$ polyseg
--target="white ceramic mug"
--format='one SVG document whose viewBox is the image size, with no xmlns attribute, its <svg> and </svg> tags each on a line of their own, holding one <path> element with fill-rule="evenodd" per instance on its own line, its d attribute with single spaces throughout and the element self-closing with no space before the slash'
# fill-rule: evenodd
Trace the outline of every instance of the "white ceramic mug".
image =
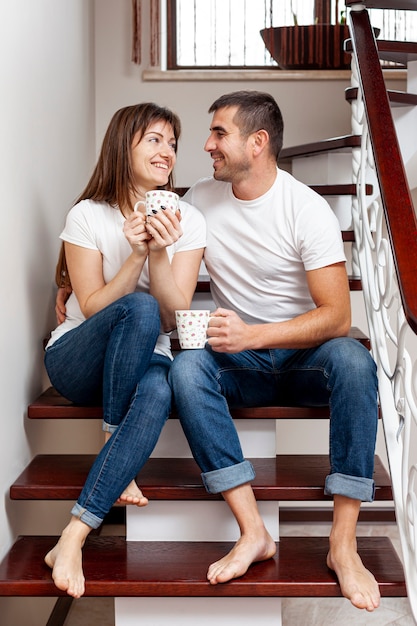
<svg viewBox="0 0 417 626">
<path fill-rule="evenodd" d="M 161 210 L 169 209 L 174 213 L 179 209 L 179 195 L 172 191 L 162 190 L 152 190 L 145 193 L 145 201 L 139 201 L 135 204 L 134 209 L 135 211 L 139 210 L 140 205 L 145 205 L 145 213 L 150 216 L 155 214 Z"/>
<path fill-rule="evenodd" d="M 210 312 L 209 310 L 176 310 L 175 312 L 178 336 L 181 349 L 199 349 L 203 348 L 207 340 L 207 335 L 206 333 L 208 325 Z"/>
</svg>

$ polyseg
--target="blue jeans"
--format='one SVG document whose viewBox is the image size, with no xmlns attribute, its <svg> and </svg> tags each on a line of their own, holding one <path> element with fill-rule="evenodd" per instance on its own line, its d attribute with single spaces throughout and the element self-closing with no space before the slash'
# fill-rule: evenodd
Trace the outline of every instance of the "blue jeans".
<svg viewBox="0 0 417 626">
<path fill-rule="evenodd" d="M 59 339 L 45 353 L 45 363 L 51 382 L 61 394 L 76 403 L 103 403 L 105 422 L 104 429 L 112 433 L 111 437 L 98 455 L 90 471 L 83 489 L 71 513 L 93 528 L 97 528 L 116 500 L 146 462 L 155 446 L 171 407 L 171 390 L 167 381 L 171 360 L 167 357 L 153 353 L 160 329 L 159 307 L 156 300 L 148 294 L 133 293 L 116 301 Z"/>
<path fill-rule="evenodd" d="M 137 385 L 147 370 L 151 360 L 160 329 L 159 307 L 157 302 L 150 294 L 135 292 L 119 299 L 85 321 L 79 326 L 59 338 L 45 353 L 45 365 L 51 383 L 59 393 L 76 404 L 103 404 L 103 429 L 113 433 L 126 414 Z"/>
<path fill-rule="evenodd" d="M 282 405 L 287 406 L 330 406 L 330 473 L 326 478 L 325 495 L 342 495 L 362 501 L 372 501 L 374 496 L 373 468 L 378 416 L 376 366 L 368 351 L 356 340 L 344 337 L 331 340 L 316 348 L 299 350 L 270 349 L 229 354 L 214 352 L 207 343 L 206 349 L 183 351 L 173 362 L 169 377 L 182 426 L 194 456 L 202 471 L 202 479 L 209 493 L 219 493 L 253 480 L 254 473 L 251 463 L 244 459 L 238 437 L 229 408 Z"/>
<path fill-rule="evenodd" d="M 147 371 L 137 386 L 126 415 L 98 455 L 90 471 L 83 489 L 71 513 L 92 528 L 98 528 L 105 516 L 126 487 L 138 474 L 154 449 L 171 408 L 171 391 L 167 379 L 171 361 L 168 357 L 155 354 Z"/>
</svg>

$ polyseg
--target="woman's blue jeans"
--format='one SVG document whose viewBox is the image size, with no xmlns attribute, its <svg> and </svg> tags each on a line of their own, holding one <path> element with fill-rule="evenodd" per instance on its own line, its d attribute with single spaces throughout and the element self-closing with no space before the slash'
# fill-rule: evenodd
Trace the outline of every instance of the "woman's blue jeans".
<svg viewBox="0 0 417 626">
<path fill-rule="evenodd" d="M 330 473 L 326 478 L 325 495 L 341 495 L 363 501 L 372 501 L 374 496 L 373 468 L 378 416 L 376 366 L 368 351 L 356 340 L 344 337 L 328 341 L 316 348 L 299 350 L 273 349 L 243 352 L 232 354 L 214 352 L 207 343 L 205 350 L 186 350 L 176 357 L 170 370 L 169 379 L 181 423 L 194 456 L 202 471 L 203 482 L 210 493 L 219 493 L 253 480 L 254 471 L 250 462 L 244 459 L 238 437 L 229 408 L 282 405 L 287 406 L 330 406 Z"/>
<path fill-rule="evenodd" d="M 104 429 L 113 433 L 95 460 L 79 499 L 72 513 L 93 528 L 97 528 L 114 503 L 126 487 L 137 474 L 152 452 L 171 409 L 171 390 L 166 380 L 171 362 L 169 358 L 153 353 L 160 329 L 159 307 L 156 300 L 148 294 L 134 292 L 121 298 L 61 337 L 45 353 L 45 365 L 52 384 L 63 395 L 75 403 L 82 404 L 103 403 Z"/>
<path fill-rule="evenodd" d="M 45 353 L 45 364 L 51 383 L 60 394 L 77 404 L 103 404 L 103 429 L 109 432 L 113 432 L 126 414 L 136 387 L 148 368 L 160 330 L 159 303 L 147 293 L 134 292 L 119 299 L 58 339 Z"/>
</svg>

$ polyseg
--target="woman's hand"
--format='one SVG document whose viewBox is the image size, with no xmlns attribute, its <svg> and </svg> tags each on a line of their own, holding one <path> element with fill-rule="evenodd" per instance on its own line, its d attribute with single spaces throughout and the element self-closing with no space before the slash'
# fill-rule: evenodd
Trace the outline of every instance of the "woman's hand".
<svg viewBox="0 0 417 626">
<path fill-rule="evenodd" d="M 148 242 L 151 238 L 151 236 L 147 230 L 146 217 L 142 212 L 138 211 L 136 212 L 132 212 L 125 220 L 123 228 L 123 232 L 131 247 L 133 252 L 146 255 L 148 252 Z"/>
<path fill-rule="evenodd" d="M 146 229 L 149 234 L 150 238 L 148 242 L 148 247 L 150 251 L 157 251 L 166 248 L 176 242 L 182 236 L 183 232 L 180 224 L 181 216 L 179 209 L 175 214 L 170 209 L 158 211 L 156 214 L 147 217 L 146 225 Z"/>
</svg>

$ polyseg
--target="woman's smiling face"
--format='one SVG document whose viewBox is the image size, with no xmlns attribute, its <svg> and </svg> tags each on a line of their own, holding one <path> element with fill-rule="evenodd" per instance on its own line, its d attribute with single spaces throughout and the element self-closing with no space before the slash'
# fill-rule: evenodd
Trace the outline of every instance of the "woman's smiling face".
<svg viewBox="0 0 417 626">
<path fill-rule="evenodd" d="M 157 187 L 166 185 L 170 174 L 176 162 L 176 141 L 172 126 L 164 120 L 160 120 L 153 123 L 148 127 L 139 141 L 139 133 L 133 137 L 132 145 L 132 163 L 136 186 L 138 190 L 143 193 Z"/>
</svg>

